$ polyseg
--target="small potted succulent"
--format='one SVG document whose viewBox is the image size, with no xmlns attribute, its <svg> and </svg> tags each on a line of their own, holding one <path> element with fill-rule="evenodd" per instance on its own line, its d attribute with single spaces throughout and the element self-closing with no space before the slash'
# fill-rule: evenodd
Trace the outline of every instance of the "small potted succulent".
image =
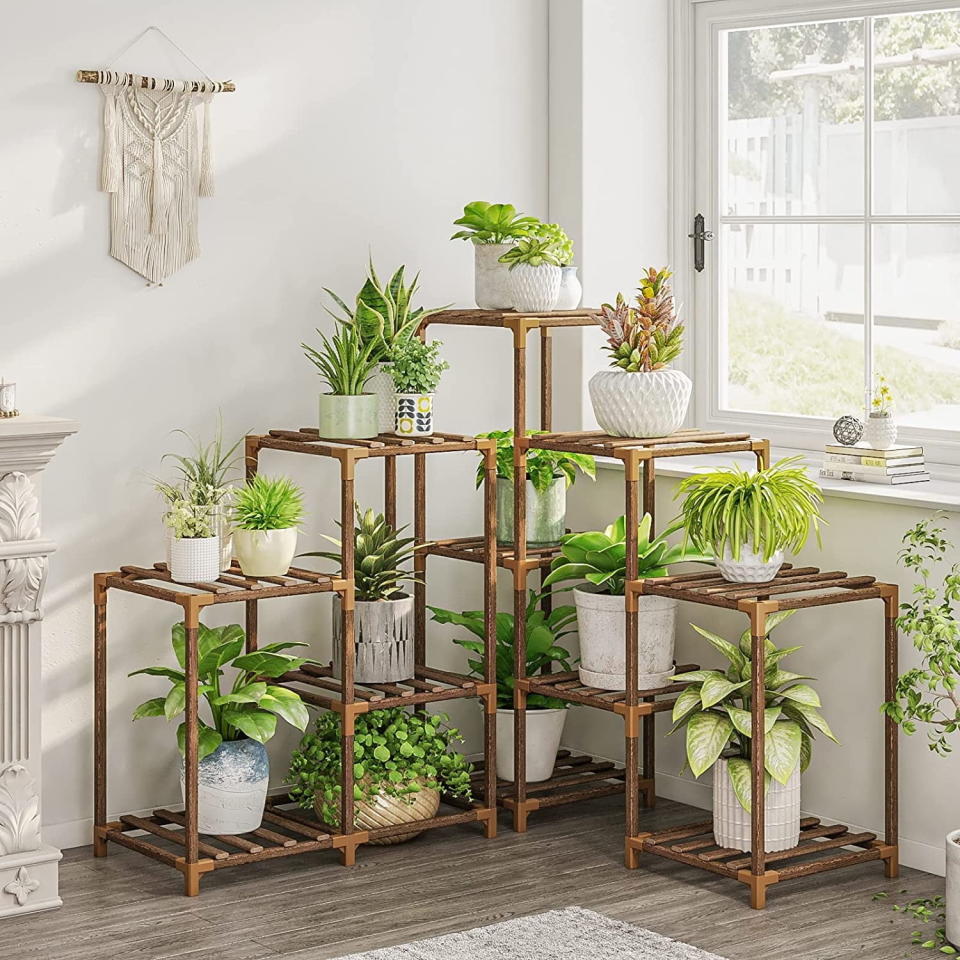
<svg viewBox="0 0 960 960">
<path fill-rule="evenodd" d="M 167 563 L 172 580 L 179 583 L 192 583 L 217 580 L 221 572 L 221 554 L 217 507 L 208 489 L 186 482 L 180 486 L 161 483 L 156 485 L 167 506 L 162 519 L 167 532 Z"/>
<path fill-rule="evenodd" d="M 439 356 L 440 341 L 433 341 L 428 344 L 416 338 L 410 338 L 396 345 L 391 353 L 388 369 L 395 391 L 395 418 L 393 427 L 396 434 L 403 436 L 429 436 L 433 434 L 434 394 L 443 372 L 450 365 Z"/>
<path fill-rule="evenodd" d="M 358 714 L 354 720 L 355 830 L 365 830 L 410 823 L 411 831 L 368 841 L 373 844 L 394 844 L 410 840 L 423 832 L 415 825 L 436 815 L 442 793 L 469 801 L 471 765 L 452 745 L 463 740 L 457 729 L 450 727 L 448 715 L 410 712 L 398 707 Z M 342 736 L 340 714 L 326 711 L 317 717 L 313 731 L 305 735 L 293 754 L 286 782 L 291 785 L 290 796 L 304 808 L 314 810 L 321 823 L 337 833 L 341 827 Z"/>
<path fill-rule="evenodd" d="M 593 456 L 548 450 L 530 449 L 527 456 L 526 513 L 526 530 L 528 546 L 557 545 L 566 530 L 566 490 L 575 482 L 578 471 L 594 480 L 596 473 L 596 465 Z M 480 437 L 495 439 L 497 444 L 497 483 L 496 487 L 497 541 L 502 545 L 512 545 L 514 541 L 514 457 L 513 430 L 484 432 Z M 485 476 L 483 462 L 478 466 L 476 482 L 478 489 L 482 484 Z M 535 435 L 543 431 L 528 431 L 528 435 Z"/>
<path fill-rule="evenodd" d="M 552 311 L 558 299 L 562 275 L 556 239 L 531 236 L 520 240 L 500 257 L 500 262 L 509 265 L 509 274 L 513 310 L 534 313 Z"/>
<path fill-rule="evenodd" d="M 245 631 L 237 624 L 213 628 L 200 624 L 198 634 L 198 695 L 208 707 L 208 719 L 199 718 L 198 747 L 199 771 L 198 811 L 199 833 L 236 836 L 260 828 L 269 777 L 269 760 L 264 744 L 274 736 L 279 718 L 304 731 L 310 716 L 297 693 L 269 682 L 287 672 L 298 668 L 308 661 L 282 652 L 306 644 L 283 642 L 266 645 L 253 652 L 245 652 Z M 170 721 L 184 713 L 186 698 L 185 652 L 186 646 L 184 625 L 181 621 L 172 628 L 172 644 L 178 667 L 150 666 L 129 674 L 165 677 L 172 685 L 166 696 L 149 699 L 136 708 L 132 719 L 162 716 Z M 186 723 L 182 721 L 176 731 L 181 758 L 185 750 Z M 224 667 L 237 670 L 231 686 L 224 686 Z M 185 779 L 181 760 L 181 786 Z"/>
<path fill-rule="evenodd" d="M 461 217 L 454 221 L 454 225 L 464 227 L 450 238 L 468 240 L 475 246 L 475 302 L 480 309 L 505 310 L 513 306 L 510 280 L 506 267 L 500 259 L 518 239 L 530 236 L 532 229 L 539 224 L 537 218 L 518 214 L 514 205 L 477 201 L 466 204 Z"/>
<path fill-rule="evenodd" d="M 682 511 L 688 539 L 698 548 L 715 552 L 717 566 L 724 579 L 734 582 L 763 583 L 773 579 L 783 564 L 785 548 L 797 554 L 806 543 L 812 527 L 820 544 L 822 490 L 808 475 L 801 456 L 782 459 L 768 468 L 749 473 L 737 465 L 706 470 L 683 479 L 675 496 L 684 498 Z"/>
<path fill-rule="evenodd" d="M 684 327 L 678 322 L 669 280 L 671 273 L 665 268 L 658 270 L 652 266 L 643 278 L 634 303 L 630 304 L 618 293 L 615 305 L 603 304 L 597 321 L 607 335 L 611 369 L 598 371 L 589 381 L 589 391 L 595 416 L 601 428 L 611 435 L 644 438 L 670 435 L 680 427 L 686 415 L 693 383 L 682 371 L 671 369 L 669 365 L 681 352 Z"/>
<path fill-rule="evenodd" d="M 674 680 L 691 684 L 677 698 L 673 711 L 674 731 L 685 728 L 687 762 L 696 778 L 714 766 L 713 811 L 715 841 L 719 847 L 744 851 L 751 850 L 751 753 L 752 747 L 751 692 L 752 644 L 750 630 L 745 631 L 736 645 L 693 624 L 694 629 L 730 662 L 725 670 L 704 669 L 675 675 Z M 820 710 L 821 700 L 814 689 L 800 680 L 809 679 L 781 668 L 782 659 L 800 647 L 778 649 L 767 639 L 765 661 L 765 775 L 768 783 L 765 799 L 765 850 L 772 853 L 797 846 L 800 830 L 800 774 L 809 766 L 813 739 L 818 731 L 837 742 Z M 791 610 L 772 614 L 767 620 L 768 632 L 797 611 Z"/>
<path fill-rule="evenodd" d="M 558 224 L 540 223 L 535 230 L 535 236 L 552 240 L 555 245 L 555 250 L 561 270 L 561 280 L 558 296 L 553 309 L 567 311 L 576 309 L 580 304 L 582 296 L 582 286 L 577 275 L 577 267 L 573 265 L 573 244 L 565 232 Z"/>
<path fill-rule="evenodd" d="M 577 620 L 574 606 L 559 606 L 547 613 L 538 606 L 541 597 L 531 590 L 526 612 L 526 676 L 549 672 L 555 665 L 565 671 L 571 670 L 570 653 L 558 644 L 566 636 L 575 632 L 570 626 Z M 510 613 L 498 613 L 496 637 L 497 713 L 497 775 L 499 779 L 513 781 L 515 776 L 514 751 L 514 616 Z M 526 728 L 527 733 L 526 782 L 539 782 L 549 779 L 554 769 L 569 703 L 539 694 L 532 694 L 527 697 Z M 483 611 L 465 611 L 461 613 L 430 606 L 434 621 L 463 627 L 478 639 L 454 638 L 454 642 L 475 656 L 467 661 L 472 675 L 481 679 L 484 675 L 485 628 Z"/>
<path fill-rule="evenodd" d="M 893 447 L 896 442 L 898 430 L 896 421 L 893 415 L 893 393 L 884 375 L 878 375 L 872 395 L 870 411 L 864 425 L 863 440 L 871 449 L 884 450 Z"/>
<path fill-rule="evenodd" d="M 366 391 L 377 360 L 375 341 L 364 343 L 358 327 L 341 323 L 330 338 L 317 329 L 322 347 L 318 350 L 306 344 L 301 344 L 306 356 L 317 368 L 319 374 L 331 389 L 319 395 L 319 436 L 331 439 L 371 438 L 379 435 L 378 400 L 377 394 Z"/>
<path fill-rule="evenodd" d="M 243 573 L 252 577 L 282 576 L 287 573 L 294 557 L 297 541 L 297 529 L 303 518 L 303 492 L 287 477 L 272 478 L 258 474 L 236 493 L 233 509 L 234 541 L 238 562 Z"/>
</svg>

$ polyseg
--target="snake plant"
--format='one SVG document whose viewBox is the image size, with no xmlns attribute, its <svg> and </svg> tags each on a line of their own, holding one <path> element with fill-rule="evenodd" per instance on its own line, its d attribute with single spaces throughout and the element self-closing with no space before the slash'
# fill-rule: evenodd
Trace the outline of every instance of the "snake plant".
<svg viewBox="0 0 960 960">
<path fill-rule="evenodd" d="M 307 358 L 316 366 L 321 377 L 328 384 L 333 395 L 354 396 L 363 394 L 377 361 L 376 342 L 364 342 L 357 328 L 349 325 L 340 325 L 330 338 L 318 329 L 321 340 L 321 350 L 316 349 L 304 343 L 301 345 Z"/>
</svg>

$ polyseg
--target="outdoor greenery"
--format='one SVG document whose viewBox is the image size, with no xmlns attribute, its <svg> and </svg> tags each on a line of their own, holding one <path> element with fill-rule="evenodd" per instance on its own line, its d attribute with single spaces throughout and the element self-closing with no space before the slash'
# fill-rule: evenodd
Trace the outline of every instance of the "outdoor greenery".
<svg viewBox="0 0 960 960">
<path fill-rule="evenodd" d="M 278 716 L 303 731 L 310 719 L 298 693 L 267 682 L 308 662 L 281 651 L 306 644 L 286 641 L 265 645 L 251 653 L 245 653 L 245 631 L 237 624 L 214 628 L 200 624 L 198 632 L 198 692 L 209 708 L 210 720 L 199 719 L 199 757 L 201 761 L 223 743 L 248 737 L 264 744 L 274 736 Z M 128 676 L 147 675 L 165 677 L 172 685 L 166 696 L 149 699 L 136 708 L 132 720 L 163 715 L 169 722 L 184 712 L 186 701 L 185 651 L 186 643 L 184 623 L 179 621 L 172 629 L 172 645 L 179 669 L 153 665 L 133 672 Z M 223 688 L 224 667 L 237 670 L 232 686 Z M 177 736 L 180 752 L 185 752 L 185 722 L 178 725 Z"/>
<path fill-rule="evenodd" d="M 538 606 L 541 596 L 531 590 L 525 613 L 526 633 L 526 676 L 532 676 L 551 669 L 555 664 L 563 671 L 571 671 L 570 652 L 557 644 L 566 636 L 576 632 L 576 608 L 571 605 L 560 606 L 547 613 Z M 514 674 L 514 615 L 510 613 L 496 613 L 496 667 L 498 708 L 513 709 Z M 454 642 L 479 658 L 484 656 L 485 627 L 483 611 L 465 611 L 461 613 L 430 606 L 433 618 L 437 623 L 460 625 L 479 639 L 454 638 Z M 527 698 L 528 709 L 545 708 L 559 709 L 569 705 L 566 701 L 531 693 Z M 470 658 L 467 663 L 473 677 L 483 678 L 483 660 Z"/>
<path fill-rule="evenodd" d="M 596 476 L 596 463 L 593 456 L 540 449 L 529 449 L 527 455 L 526 466 L 527 478 L 539 493 L 544 493 L 555 479 L 564 476 L 568 487 L 574 484 L 578 470 L 594 480 Z M 478 437 L 495 439 L 497 443 L 497 477 L 512 481 L 514 477 L 514 458 L 513 430 L 501 430 L 482 433 Z M 482 458 L 476 474 L 476 487 L 480 487 L 484 481 L 485 467 Z M 545 432 L 530 430 L 526 435 L 534 436 Z"/>
<path fill-rule="evenodd" d="M 470 763 L 452 747 L 463 739 L 457 729 L 450 726 L 447 714 L 419 714 L 397 707 L 373 711 L 355 716 L 354 755 L 354 797 L 359 802 L 370 802 L 380 794 L 406 799 L 423 789 L 438 789 L 453 796 L 470 799 Z M 286 782 L 291 785 L 290 796 L 304 808 L 311 809 L 317 800 L 324 823 L 339 828 L 342 762 L 340 714 L 331 711 L 321 713 L 316 719 L 313 731 L 305 735 L 291 758 L 290 770 Z"/>
<path fill-rule="evenodd" d="M 508 264 L 511 270 L 521 263 L 533 267 L 537 267 L 545 265 L 560 266 L 560 249 L 556 241 L 548 237 L 540 237 L 533 236 L 521 238 L 499 258 L 499 262 Z"/>
<path fill-rule="evenodd" d="M 394 383 L 397 393 L 414 394 L 429 394 L 435 391 L 445 370 L 449 368 L 449 363 L 440 357 L 439 349 L 442 345 L 442 341 L 433 341 L 428 344 L 415 337 L 401 341 L 395 345 L 389 356 L 388 371 Z"/>
<path fill-rule="evenodd" d="M 300 344 L 306 356 L 317 368 L 319 375 L 329 385 L 331 395 L 354 396 L 363 394 L 367 383 L 379 358 L 377 351 L 380 347 L 377 340 L 364 341 L 357 326 L 350 324 L 340 324 L 330 338 L 317 328 L 317 333 L 321 339 L 321 346 L 319 350 L 304 343 Z"/>
<path fill-rule="evenodd" d="M 233 509 L 233 521 L 236 527 L 248 530 L 264 530 L 285 529 L 298 526 L 303 520 L 303 491 L 288 478 L 283 476 L 272 478 L 258 474 L 236 492 Z"/>
<path fill-rule="evenodd" d="M 686 729 L 686 762 L 696 778 L 707 770 L 730 748 L 738 754 L 728 758 L 728 767 L 733 788 L 742 807 L 749 812 L 751 808 L 751 756 L 752 736 L 751 705 L 752 639 L 748 628 L 736 645 L 692 623 L 693 628 L 730 662 L 726 671 L 705 669 L 675 675 L 672 680 L 691 683 L 679 695 L 674 705 L 672 733 L 680 729 Z M 782 669 L 780 661 L 801 647 L 778 648 L 767 638 L 765 659 L 764 756 L 767 788 L 771 777 L 785 785 L 799 765 L 802 772 L 809 765 L 813 739 L 817 731 L 837 742 L 820 710 L 820 698 L 812 687 L 800 681 L 811 679 Z M 791 610 L 772 614 L 767 621 L 768 633 L 797 611 Z"/>
<path fill-rule="evenodd" d="M 481 201 L 473 201 L 464 207 L 463 215 L 453 223 L 466 228 L 453 234 L 450 239 L 461 239 L 468 240 L 475 244 L 493 244 L 508 243 L 520 238 L 529 236 L 541 222 L 535 217 L 518 214 L 514 205 L 497 203 L 493 204 Z"/>
</svg>

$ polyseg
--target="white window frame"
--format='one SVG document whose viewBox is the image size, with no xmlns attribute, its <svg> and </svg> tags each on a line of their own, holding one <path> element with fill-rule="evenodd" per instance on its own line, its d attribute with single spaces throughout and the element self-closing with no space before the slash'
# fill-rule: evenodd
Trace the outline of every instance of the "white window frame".
<svg viewBox="0 0 960 960">
<path fill-rule="evenodd" d="M 960 7 L 960 0 L 830 0 L 673 0 L 670 6 L 669 169 L 669 247 L 675 274 L 675 294 L 688 327 L 688 348 L 680 365 L 694 380 L 693 414 L 696 425 L 709 429 L 746 430 L 771 439 L 775 445 L 818 453 L 830 439 L 832 419 L 720 410 L 720 350 L 718 316 L 718 254 L 716 241 L 706 243 L 704 272 L 694 271 L 693 242 L 688 238 L 696 212 L 704 213 L 707 228 L 719 236 L 721 225 L 732 219 L 719 217 L 719 176 L 711 176 L 717 162 L 697 167 L 698 136 L 707 137 L 710 145 L 717 145 L 721 70 L 716 57 L 719 31 L 809 21 L 878 16 Z M 943 468 L 934 471 L 944 476 L 960 476 L 960 422 L 956 432 L 921 428 L 901 428 L 900 439 L 924 445 L 928 462 Z M 746 217 L 752 223 L 865 224 L 865 259 L 871 255 L 870 227 L 878 223 L 960 223 L 960 216 L 876 216 L 867 205 L 862 216 Z M 865 204 L 871 196 L 872 96 L 868 86 L 865 108 L 864 140 L 867 157 L 865 180 Z M 871 290 L 865 282 L 864 314 L 872 318 Z M 872 70 L 872 50 L 866 49 L 865 70 Z M 864 322 L 864 336 L 870 346 L 872 324 Z M 700 49 L 709 52 L 701 64 L 696 63 Z"/>
</svg>

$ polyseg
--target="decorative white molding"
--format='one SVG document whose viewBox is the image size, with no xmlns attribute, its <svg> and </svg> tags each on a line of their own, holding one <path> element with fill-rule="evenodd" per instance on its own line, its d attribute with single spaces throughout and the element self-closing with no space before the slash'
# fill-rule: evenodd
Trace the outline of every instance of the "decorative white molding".
<svg viewBox="0 0 960 960">
<path fill-rule="evenodd" d="M 26 867 L 20 867 L 14 879 L 3 888 L 3 892 L 13 896 L 20 908 L 26 906 L 29 896 L 37 891 L 40 886 L 40 881 L 31 878 Z"/>
<path fill-rule="evenodd" d="M 0 771 L 0 856 L 33 851 L 40 848 L 40 831 L 39 798 L 34 781 L 26 767 L 20 764 L 11 764 Z"/>
<path fill-rule="evenodd" d="M 45 555 L 10 556 L 0 560 L 0 622 L 27 622 L 40 619 L 40 601 L 46 573 L 47 562 Z M 8 545 L 21 542 L 28 546 L 40 538 L 39 502 L 33 482 L 23 472 L 15 471 L 0 477 L 0 541 Z"/>
<path fill-rule="evenodd" d="M 31 737 L 32 724 L 31 681 L 30 623 L 0 624 L 0 772 L 6 764 L 31 762 L 31 744 L 35 742 L 39 749 L 38 738 Z"/>
</svg>

